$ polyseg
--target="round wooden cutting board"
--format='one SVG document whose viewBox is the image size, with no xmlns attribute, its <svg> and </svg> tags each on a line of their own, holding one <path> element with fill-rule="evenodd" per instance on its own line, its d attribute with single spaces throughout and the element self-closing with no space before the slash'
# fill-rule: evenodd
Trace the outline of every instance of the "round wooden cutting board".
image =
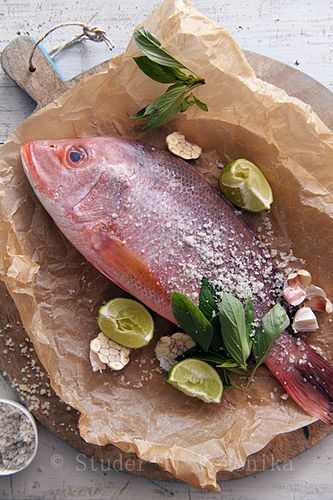
<svg viewBox="0 0 333 500">
<path fill-rule="evenodd" d="M 21 399 L 41 423 L 71 445 L 91 457 L 104 461 L 111 467 L 156 479 L 173 480 L 174 478 L 155 464 L 143 462 L 134 455 L 124 453 L 112 445 L 101 447 L 88 444 L 80 438 L 77 428 L 78 413 L 62 402 L 50 387 L 47 375 L 41 365 L 20 321 L 20 317 L 12 300 L 5 289 L 4 285 L 0 284 L 0 368 L 9 384 L 13 387 Z M 99 71 L 107 66 L 107 62 L 92 69 L 68 82 L 62 81 L 46 54 L 38 49 L 34 60 L 38 69 L 33 74 L 29 72 L 27 63 L 33 43 L 29 37 L 20 37 L 12 42 L 2 53 L 2 65 L 5 71 L 29 94 L 34 98 L 39 106 L 45 105 L 65 91 L 77 81 L 87 75 Z M 299 98 L 312 106 L 314 110 L 329 127 L 333 129 L 333 94 L 321 84 L 299 71 L 272 59 L 246 51 L 246 56 L 259 77 L 284 89 L 291 95 Z M 314 445 L 326 436 L 333 428 L 318 422 L 308 427 L 289 433 L 280 435 L 270 442 L 264 449 L 248 458 L 244 467 L 238 471 L 218 473 L 219 481 L 243 477 L 270 468 L 275 464 L 292 458 Z"/>
</svg>

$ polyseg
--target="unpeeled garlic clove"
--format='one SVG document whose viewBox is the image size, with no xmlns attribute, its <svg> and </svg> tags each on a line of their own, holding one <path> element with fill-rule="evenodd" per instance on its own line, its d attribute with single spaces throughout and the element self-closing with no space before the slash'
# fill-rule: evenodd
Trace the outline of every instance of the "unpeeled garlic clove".
<svg viewBox="0 0 333 500">
<path fill-rule="evenodd" d="M 186 140 L 185 136 L 179 132 L 175 131 L 166 137 L 166 143 L 168 148 L 170 152 L 179 157 L 183 159 L 188 160 L 198 159 L 201 155 L 202 151 L 201 147 L 195 144 L 193 144 Z"/>
<path fill-rule="evenodd" d="M 329 314 L 332 312 L 333 308 L 331 301 L 327 297 L 325 291 L 321 288 L 310 284 L 306 292 L 306 305 L 310 307 L 313 310 L 319 312 L 325 312 Z"/>
<path fill-rule="evenodd" d="M 311 283 L 312 279 L 311 275 L 308 271 L 301 269 L 296 272 L 290 273 L 286 281 L 287 282 L 287 286 L 291 288 L 296 289 L 300 287 L 305 289 L 309 287 Z"/>
<path fill-rule="evenodd" d="M 306 293 L 306 298 L 309 299 L 316 297 L 321 297 L 326 298 L 326 294 L 324 290 L 323 289 L 319 287 L 314 285 L 311 285 L 307 288 Z"/>
<path fill-rule="evenodd" d="M 195 346 L 195 343 L 191 337 L 186 334 L 181 332 L 178 332 L 170 336 L 165 336 L 160 338 L 155 348 L 155 355 L 159 362 L 162 369 L 169 371 L 174 364 L 176 364 L 176 358 L 191 348 Z"/>
<path fill-rule="evenodd" d="M 304 306 L 297 311 L 294 317 L 292 326 L 293 330 L 297 333 L 306 332 L 311 332 L 317 330 L 319 327 L 316 316 L 311 308 L 307 306 Z"/>
<path fill-rule="evenodd" d="M 319 296 L 315 297 L 311 297 L 311 298 L 306 300 L 306 305 L 312 309 L 314 311 L 321 312 L 325 312 L 329 314 L 332 313 L 333 307 L 331 301 L 326 297 Z"/>
</svg>

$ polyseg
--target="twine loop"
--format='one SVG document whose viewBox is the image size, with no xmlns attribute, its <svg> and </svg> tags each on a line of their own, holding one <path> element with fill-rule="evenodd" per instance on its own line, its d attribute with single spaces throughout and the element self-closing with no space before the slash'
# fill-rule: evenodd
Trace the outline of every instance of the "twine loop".
<svg viewBox="0 0 333 500">
<path fill-rule="evenodd" d="M 38 46 L 49 34 L 58 29 L 65 26 L 80 26 L 82 29 L 82 33 L 76 35 L 68 41 L 52 49 L 49 53 L 50 57 L 54 59 L 60 52 L 69 47 L 77 43 L 86 38 L 91 40 L 95 42 L 105 42 L 109 49 L 111 50 L 114 48 L 114 44 L 108 36 L 106 32 L 102 29 L 96 26 L 91 26 L 81 22 L 63 22 L 49 29 L 43 36 L 39 38 L 33 46 L 32 51 L 29 58 L 29 68 L 30 72 L 36 71 L 36 67 L 33 63 L 33 58 L 36 50 Z"/>
</svg>

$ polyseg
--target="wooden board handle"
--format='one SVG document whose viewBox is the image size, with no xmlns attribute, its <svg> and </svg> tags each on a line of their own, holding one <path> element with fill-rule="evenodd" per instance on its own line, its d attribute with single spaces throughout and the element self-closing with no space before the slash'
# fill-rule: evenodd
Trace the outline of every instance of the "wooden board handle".
<svg viewBox="0 0 333 500">
<path fill-rule="evenodd" d="M 71 80 L 67 81 L 63 80 L 55 64 L 46 51 L 40 44 L 36 49 L 33 60 L 36 70 L 31 72 L 29 68 L 29 60 L 35 41 L 31 38 L 27 36 L 22 36 L 15 39 L 6 46 L 1 55 L 1 64 L 5 72 L 29 95 L 36 101 L 38 108 L 43 107 L 61 95 L 73 85 L 84 77 L 105 69 L 108 65 L 108 61 L 100 64 L 82 73 Z"/>
<path fill-rule="evenodd" d="M 1 63 L 4 70 L 17 84 L 37 102 L 38 107 L 44 106 L 64 93 L 68 89 L 68 84 L 63 81 L 52 61 L 47 54 L 42 48 L 37 47 L 34 56 L 35 71 L 31 72 L 29 68 L 29 58 L 35 42 L 31 37 L 22 36 L 15 39 L 6 46 L 1 55 Z"/>
</svg>

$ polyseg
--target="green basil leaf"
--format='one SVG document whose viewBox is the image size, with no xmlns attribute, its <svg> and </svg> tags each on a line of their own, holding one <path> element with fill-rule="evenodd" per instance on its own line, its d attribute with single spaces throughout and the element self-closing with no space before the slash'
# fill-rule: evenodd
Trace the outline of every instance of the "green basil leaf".
<svg viewBox="0 0 333 500">
<path fill-rule="evenodd" d="M 276 304 L 262 319 L 262 324 L 257 328 L 253 344 L 254 357 L 258 366 L 263 363 L 269 353 L 273 343 L 279 336 L 290 324 L 290 320 L 284 308 L 280 304 Z"/>
<path fill-rule="evenodd" d="M 202 279 L 200 292 L 199 295 L 199 308 L 204 314 L 211 323 L 213 327 L 213 337 L 211 343 L 211 348 L 217 349 L 224 348 L 219 318 L 218 314 L 219 314 L 216 291 L 214 286 L 207 278 L 203 277 Z"/>
<path fill-rule="evenodd" d="M 238 363 L 231 359 L 226 359 L 226 360 L 222 362 L 223 363 L 217 365 L 217 368 L 231 369 L 235 369 L 239 368 L 239 367 Z"/>
<path fill-rule="evenodd" d="M 209 351 L 205 353 L 199 346 L 194 346 L 188 350 L 177 357 L 176 360 L 179 361 L 184 359 L 189 358 L 199 359 L 217 365 L 217 368 L 236 369 L 240 366 L 234 360 L 226 358 L 226 357 L 217 353 Z M 243 370 L 241 373 L 244 374 Z"/>
<path fill-rule="evenodd" d="M 253 324 L 255 316 L 254 310 L 253 303 L 252 299 L 249 297 L 246 302 L 244 307 L 245 311 L 245 319 L 247 332 L 249 339 L 253 328 Z"/>
<path fill-rule="evenodd" d="M 213 349 L 218 350 L 225 349 L 221 332 L 221 329 L 220 322 L 218 314 L 216 317 L 212 318 L 211 323 L 213 327 L 213 336 L 210 347 Z"/>
<path fill-rule="evenodd" d="M 231 359 L 226 359 L 225 357 L 213 352 L 209 352 L 205 353 L 198 353 L 195 358 L 202 360 L 215 364 L 219 367 L 224 368 L 230 368 L 228 367 L 234 368 L 239 367 L 237 363 Z"/>
<path fill-rule="evenodd" d="M 156 128 L 163 125 L 173 117 L 181 108 L 185 92 L 185 88 L 184 84 L 179 86 L 175 86 L 169 87 L 165 93 L 158 97 L 146 107 L 140 110 L 137 114 L 132 117 L 134 119 L 141 119 L 148 118 L 142 129 L 146 130 L 149 128 Z"/>
<path fill-rule="evenodd" d="M 128 115 L 131 119 L 135 120 L 139 120 L 144 118 L 146 114 L 147 107 L 145 107 L 141 109 L 134 115 Z"/>
<path fill-rule="evenodd" d="M 246 327 L 244 307 L 240 301 L 232 295 L 226 292 L 224 292 L 219 308 L 219 315 L 223 340 L 226 349 L 230 356 L 238 363 L 241 368 L 246 369 L 246 362 L 250 354 L 251 350 L 248 340 Z"/>
<path fill-rule="evenodd" d="M 212 325 L 196 305 L 185 295 L 179 292 L 173 292 L 171 298 L 173 314 L 176 320 L 186 333 L 191 336 L 194 341 L 205 351 L 207 352 L 213 335 L 213 329 Z"/>
<path fill-rule="evenodd" d="M 186 69 L 183 65 L 171 56 L 166 50 L 161 47 L 161 44 L 157 38 L 152 35 L 149 31 L 144 28 L 141 28 L 134 33 L 134 37 L 137 45 L 146 57 L 147 56 L 150 60 L 163 66 L 166 66 L 170 68 L 177 68 Z"/>
<path fill-rule="evenodd" d="M 206 112 L 208 112 L 208 106 L 203 102 L 195 96 L 193 94 L 193 99 L 196 105 L 202 110 Z"/>
<path fill-rule="evenodd" d="M 253 329 L 253 323 L 255 318 L 255 314 L 252 299 L 249 297 L 246 302 L 244 307 L 245 313 L 246 330 L 247 334 L 248 342 L 251 350 L 252 347 L 253 341 L 252 337 L 251 336 Z"/>
<path fill-rule="evenodd" d="M 229 389 L 234 388 L 239 389 L 241 388 L 232 378 L 229 372 L 229 370 L 225 369 L 222 372 L 222 380 L 224 389 Z"/>
<path fill-rule="evenodd" d="M 203 313 L 206 317 L 209 320 L 218 315 L 219 311 L 217 300 L 216 291 L 214 285 L 205 277 L 203 277 L 201 283 L 201 287 L 199 295 L 199 308 Z"/>
<path fill-rule="evenodd" d="M 194 103 L 189 101 L 188 97 L 185 97 L 182 104 L 180 111 L 181 112 L 185 112 L 188 108 L 194 104 Z"/>
<path fill-rule="evenodd" d="M 139 68 L 149 77 L 154 80 L 161 83 L 174 83 L 180 80 L 177 72 L 175 72 L 173 68 L 168 68 L 167 66 L 163 66 L 151 60 L 145 56 L 140 56 L 138 57 L 134 57 L 134 60 Z"/>
<path fill-rule="evenodd" d="M 183 99 L 181 96 L 173 100 L 168 101 L 168 105 L 163 106 L 163 109 L 154 109 L 143 126 L 142 131 L 154 128 L 158 128 L 164 125 L 168 122 L 181 110 Z"/>
<path fill-rule="evenodd" d="M 195 346 L 189 349 L 183 353 L 176 357 L 176 362 L 180 361 L 184 359 L 190 358 L 194 358 L 198 359 L 198 355 L 199 356 L 205 353 L 204 352 L 200 346 L 196 345 Z"/>
<path fill-rule="evenodd" d="M 229 371 L 235 374 L 242 376 L 247 376 L 247 378 L 250 374 L 249 370 L 244 368 L 242 368 L 238 366 L 239 367 L 231 367 L 227 368 Z"/>
</svg>

